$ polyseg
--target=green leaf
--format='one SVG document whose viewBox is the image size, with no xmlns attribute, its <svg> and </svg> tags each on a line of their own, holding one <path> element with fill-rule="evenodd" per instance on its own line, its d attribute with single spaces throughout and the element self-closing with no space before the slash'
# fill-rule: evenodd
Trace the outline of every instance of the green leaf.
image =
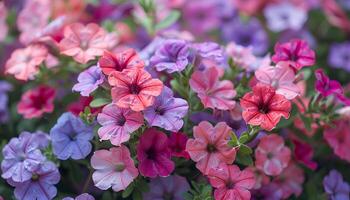
<svg viewBox="0 0 350 200">
<path fill-rule="evenodd" d="M 129 197 L 134 190 L 134 184 L 130 184 L 122 193 L 122 197 L 125 198 Z"/>
<path fill-rule="evenodd" d="M 156 30 L 159 30 L 167 28 L 173 24 L 179 19 L 181 15 L 179 11 L 175 10 L 174 10 L 170 12 L 170 14 L 161 21 L 155 26 Z"/>
<path fill-rule="evenodd" d="M 243 165 L 248 166 L 253 164 L 253 161 L 250 155 L 243 154 L 239 152 L 238 153 L 236 157 L 236 162 L 239 164 Z"/>
<path fill-rule="evenodd" d="M 240 136 L 239 141 L 239 142 L 243 144 L 247 142 L 249 138 L 249 136 L 247 132 L 245 132 Z"/>
<path fill-rule="evenodd" d="M 98 98 L 94 99 L 90 104 L 90 107 L 94 108 L 103 106 L 110 103 L 111 102 L 110 99 L 104 98 Z"/>
<path fill-rule="evenodd" d="M 253 153 L 252 149 L 248 146 L 243 144 L 241 144 L 239 148 L 239 153 L 240 153 L 244 155 L 249 155 Z"/>
<path fill-rule="evenodd" d="M 138 190 L 132 193 L 132 199 L 135 200 L 142 200 L 142 196 L 141 192 L 139 192 Z"/>
</svg>

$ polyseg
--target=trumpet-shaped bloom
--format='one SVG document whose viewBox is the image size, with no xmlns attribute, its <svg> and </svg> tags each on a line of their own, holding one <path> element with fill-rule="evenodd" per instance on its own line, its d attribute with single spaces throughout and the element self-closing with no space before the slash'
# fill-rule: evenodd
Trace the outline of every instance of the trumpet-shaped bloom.
<svg viewBox="0 0 350 200">
<path fill-rule="evenodd" d="M 324 177 L 323 182 L 323 184 L 325 191 L 328 195 L 330 200 L 347 200 L 349 199 L 350 187 L 348 183 L 343 180 L 343 176 L 337 171 L 333 169 L 333 170 L 330 171 L 328 175 Z"/>
<path fill-rule="evenodd" d="M 109 104 L 103 108 L 102 112 L 98 114 L 97 119 L 98 123 L 102 126 L 98 131 L 98 134 L 101 140 L 110 140 L 113 145 L 119 146 L 123 143 L 129 140 L 130 134 L 138 129 L 143 123 L 143 118 L 142 113 L 133 111 L 129 109 L 121 108 L 118 107 L 114 104 Z"/>
<path fill-rule="evenodd" d="M 217 68 L 215 67 L 211 67 L 203 71 L 196 71 L 193 73 L 189 82 L 192 90 L 197 93 L 198 97 L 200 98 L 203 105 L 207 108 L 217 109 L 224 110 L 228 110 L 232 109 L 235 105 L 235 101 L 231 99 L 233 99 L 236 94 L 233 83 L 227 80 L 220 81 L 219 78 L 221 77 Z"/>
<path fill-rule="evenodd" d="M 236 149 L 228 145 L 228 141 L 230 136 L 231 128 L 224 122 L 219 122 L 214 128 L 208 121 L 203 121 L 197 126 L 193 128 L 194 135 L 194 139 L 188 139 L 186 146 L 186 150 L 189 154 L 192 160 L 196 162 L 196 166 L 203 174 L 207 175 L 211 169 L 217 167 L 221 163 L 232 164 L 235 159 L 236 155 Z"/>
<path fill-rule="evenodd" d="M 88 96 L 94 91 L 98 88 L 98 86 L 104 82 L 104 76 L 101 71 L 101 69 L 97 66 L 93 66 L 89 68 L 80 73 L 78 77 L 78 83 L 73 86 L 72 90 L 74 91 L 81 92 L 79 93 L 83 96 Z"/>
<path fill-rule="evenodd" d="M 99 150 L 94 153 L 91 159 L 91 163 L 92 167 L 96 170 L 92 176 L 95 186 L 102 190 L 106 190 L 110 188 L 117 192 L 126 189 L 129 184 L 137 177 L 139 173 L 137 169 L 134 165 L 134 162 L 130 156 L 130 153 L 127 147 L 123 145 L 119 147 L 114 147 L 108 150 L 110 151 L 104 150 Z"/>
<path fill-rule="evenodd" d="M 276 126 L 282 116 L 287 119 L 289 115 L 291 108 L 291 102 L 286 99 L 283 95 L 277 94 L 274 89 L 270 86 L 259 83 L 253 87 L 253 92 L 248 93 L 243 96 L 240 102 L 241 108 L 242 106 L 243 111 L 242 115 L 244 120 L 249 124 L 256 126 L 260 126 L 264 129 L 270 131 Z"/>
</svg>

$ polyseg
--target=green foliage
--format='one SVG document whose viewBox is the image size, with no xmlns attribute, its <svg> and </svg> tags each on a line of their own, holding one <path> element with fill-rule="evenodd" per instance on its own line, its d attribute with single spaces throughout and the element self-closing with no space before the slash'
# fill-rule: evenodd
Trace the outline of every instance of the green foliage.
<svg viewBox="0 0 350 200">
<path fill-rule="evenodd" d="M 213 191 L 212 187 L 208 184 L 204 183 L 199 183 L 192 181 L 191 184 L 193 188 L 188 191 L 188 192 L 184 194 L 184 199 L 187 200 L 214 200 L 213 196 L 212 195 Z"/>
</svg>

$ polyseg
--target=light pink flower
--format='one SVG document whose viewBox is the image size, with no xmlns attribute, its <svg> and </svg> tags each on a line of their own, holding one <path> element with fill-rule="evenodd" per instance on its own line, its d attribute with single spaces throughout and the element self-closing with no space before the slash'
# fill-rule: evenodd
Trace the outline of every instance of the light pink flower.
<svg viewBox="0 0 350 200">
<path fill-rule="evenodd" d="M 283 195 L 282 196 L 283 199 L 287 199 L 293 194 L 297 197 L 301 194 L 303 189 L 302 185 L 304 181 L 304 177 L 303 170 L 300 168 L 294 163 L 290 163 L 287 168 L 283 170 L 282 174 L 281 174 L 274 180 L 275 184 L 276 182 L 282 190 Z"/>
<path fill-rule="evenodd" d="M 350 153 L 349 149 L 350 143 L 350 137 L 349 122 L 346 120 L 339 120 L 341 121 L 337 121 L 334 123 L 334 127 L 329 127 L 325 129 L 323 136 L 325 140 L 326 140 L 333 150 L 335 155 L 339 156 L 340 158 L 349 162 L 350 162 Z"/>
<path fill-rule="evenodd" d="M 68 26 L 64 29 L 64 38 L 60 41 L 59 45 L 61 54 L 73 57 L 75 61 L 79 62 L 84 64 L 93 59 L 97 56 L 101 56 L 108 47 L 108 41 L 105 40 L 106 32 L 101 28 L 97 24 L 91 23 L 85 26 L 80 23 L 75 23 Z"/>
<path fill-rule="evenodd" d="M 295 79 L 295 74 L 293 69 L 288 66 L 290 65 L 286 62 L 279 62 L 275 67 L 273 66 L 269 66 L 261 68 L 255 72 L 255 76 L 258 81 L 264 84 L 270 85 L 276 89 L 276 93 L 279 94 L 283 95 L 286 99 L 290 100 L 295 98 L 296 96 L 300 95 L 300 88 L 294 83 Z"/>
<path fill-rule="evenodd" d="M 129 109 L 120 108 L 113 104 L 109 104 L 103 108 L 102 112 L 98 114 L 97 119 L 98 123 L 103 126 L 98 130 L 98 134 L 101 140 L 110 140 L 113 145 L 120 146 L 124 142 L 128 141 L 130 137 L 130 133 L 136 131 L 143 123 L 143 118 L 142 113 L 133 111 Z"/>
<path fill-rule="evenodd" d="M 138 176 L 138 171 L 134 164 L 129 152 L 128 148 L 123 145 L 119 147 L 112 147 L 109 151 L 105 150 L 99 150 L 95 152 L 91 158 L 91 163 L 92 167 L 96 170 L 92 176 L 95 186 L 102 190 L 106 190 L 111 187 L 116 192 L 126 189 L 129 184 Z"/>
<path fill-rule="evenodd" d="M 210 170 L 209 175 L 208 174 L 210 183 L 215 188 L 214 194 L 215 200 L 251 200 L 251 195 L 249 190 L 254 187 L 255 183 L 254 173 L 248 168 L 241 171 L 238 166 L 234 165 L 228 165 L 222 162 L 218 167 Z"/>
<path fill-rule="evenodd" d="M 194 139 L 188 139 L 186 146 L 186 150 L 189 154 L 192 160 L 196 162 L 196 166 L 202 173 L 207 175 L 210 169 L 217 167 L 221 162 L 228 164 L 232 164 L 235 159 L 236 155 L 236 149 L 229 146 L 228 142 L 230 135 L 231 128 L 224 122 L 219 122 L 214 128 L 208 121 L 203 121 L 193 128 L 194 135 Z"/>
<path fill-rule="evenodd" d="M 210 108 L 214 109 L 227 110 L 232 109 L 235 105 L 235 100 L 231 100 L 236 96 L 236 92 L 234 89 L 233 83 L 227 80 L 220 81 L 219 79 L 223 75 L 220 75 L 219 70 L 215 67 L 211 67 L 203 71 L 196 71 L 193 73 L 189 82 L 192 90 L 197 93 L 197 94 L 205 108 Z"/>
<path fill-rule="evenodd" d="M 256 159 L 255 164 L 258 169 L 262 170 L 265 174 L 269 175 L 274 176 L 278 175 L 282 173 L 283 169 L 287 167 L 289 162 L 291 158 L 291 152 L 289 148 L 284 145 L 284 142 L 282 137 L 275 134 L 270 134 L 272 135 L 267 135 L 262 138 L 261 139 L 259 144 L 256 150 L 255 151 L 255 155 Z"/>
<path fill-rule="evenodd" d="M 1 2 L 0 3 L 0 31 L 1 29 L 0 34 L 0 42 L 1 42 L 6 38 L 8 31 L 8 27 L 6 23 L 7 14 L 7 10 L 3 1 Z"/>
</svg>

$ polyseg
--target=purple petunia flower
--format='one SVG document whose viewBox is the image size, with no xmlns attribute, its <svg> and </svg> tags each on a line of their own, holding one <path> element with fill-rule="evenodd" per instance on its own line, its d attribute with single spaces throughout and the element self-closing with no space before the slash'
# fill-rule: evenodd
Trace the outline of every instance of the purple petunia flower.
<svg viewBox="0 0 350 200">
<path fill-rule="evenodd" d="M 12 85 L 5 81 L 0 81 L 0 123 L 4 123 L 8 121 L 9 116 L 8 111 L 8 97 L 7 92 L 12 90 Z"/>
<path fill-rule="evenodd" d="M 61 200 L 95 200 L 95 198 L 89 194 L 85 193 L 84 193 L 80 195 L 75 198 L 70 197 L 66 197 Z"/>
<path fill-rule="evenodd" d="M 99 66 L 93 66 L 89 68 L 80 73 L 78 77 L 78 83 L 73 86 L 72 90 L 74 91 L 81 92 L 79 93 L 83 96 L 88 96 L 94 91 L 98 88 L 98 86 L 104 82 L 104 76 Z"/>
<path fill-rule="evenodd" d="M 182 128 L 183 122 L 182 118 L 187 114 L 188 108 L 188 103 L 184 99 L 178 98 L 174 98 L 172 90 L 164 85 L 162 92 L 156 99 L 153 105 L 145 110 L 144 113 L 146 121 L 148 122 L 150 126 L 155 126 L 163 128 L 167 130 L 176 132 Z"/>
<path fill-rule="evenodd" d="M 176 175 L 171 175 L 173 176 L 154 178 L 156 179 L 152 179 L 149 185 L 150 189 L 147 193 L 143 194 L 143 199 L 146 200 L 162 199 L 183 200 L 184 198 L 183 196 L 185 192 L 187 192 L 190 188 L 190 187 L 186 179 L 186 178 Z"/>
<path fill-rule="evenodd" d="M 10 185 L 14 186 L 15 188 L 14 192 L 16 199 L 27 200 L 31 200 L 35 199 L 42 200 L 50 200 L 54 198 L 57 194 L 57 190 L 54 185 L 58 183 L 60 179 L 60 175 L 58 170 L 56 166 L 53 162 L 48 161 L 40 165 L 40 168 L 36 169 L 30 179 L 22 183 L 10 181 Z"/>
<path fill-rule="evenodd" d="M 216 43 L 212 42 L 205 42 L 201 43 L 197 43 L 192 45 L 196 52 L 201 58 L 208 59 L 215 61 L 217 63 L 222 63 L 224 59 L 224 52 L 220 45 Z"/>
<path fill-rule="evenodd" d="M 180 72 L 180 71 L 184 70 L 189 63 L 190 50 L 189 46 L 186 41 L 182 40 L 170 39 L 164 42 L 150 59 L 150 64 L 155 67 L 157 71 L 164 71 L 164 70 L 168 73 Z"/>
<path fill-rule="evenodd" d="M 339 172 L 335 170 L 331 170 L 329 174 L 323 179 L 323 185 L 326 192 L 329 196 L 330 200 L 349 200 L 349 196 L 350 190 L 349 184 L 343 181 L 343 177 L 342 176 Z"/>
<path fill-rule="evenodd" d="M 343 69 L 349 72 L 350 72 L 350 42 L 343 42 L 345 43 L 332 44 L 331 48 L 329 53 L 328 60 L 329 65 L 335 68 L 338 68 Z"/>
<path fill-rule="evenodd" d="M 38 169 L 41 163 L 43 163 L 46 159 L 42 154 L 40 150 L 44 148 L 48 145 L 48 135 L 44 133 L 40 132 L 32 134 L 28 132 L 24 132 L 17 138 L 12 138 L 8 144 L 3 148 L 2 152 L 4 157 L 1 163 L 2 174 L 2 178 L 9 180 L 7 181 L 23 182 L 31 179 L 33 171 Z"/>
<path fill-rule="evenodd" d="M 67 113 L 62 114 L 58 120 L 55 126 L 50 130 L 50 134 L 52 142 L 53 152 L 57 157 L 57 158 L 62 160 L 66 160 L 71 157 L 71 158 L 76 160 L 85 158 L 91 151 L 92 147 L 90 141 L 93 137 L 93 128 L 87 125 L 78 117 L 69 112 L 65 112 Z"/>
</svg>

